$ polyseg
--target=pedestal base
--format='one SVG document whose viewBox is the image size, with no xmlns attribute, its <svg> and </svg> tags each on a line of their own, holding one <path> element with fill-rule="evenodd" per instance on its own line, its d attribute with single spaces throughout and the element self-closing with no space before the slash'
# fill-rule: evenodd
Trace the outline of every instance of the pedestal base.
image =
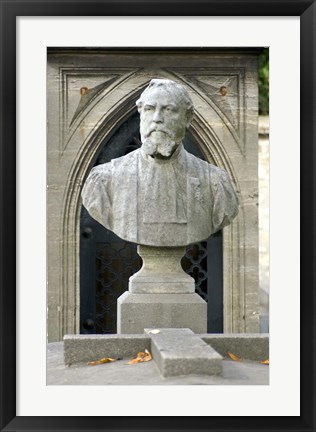
<svg viewBox="0 0 316 432">
<path fill-rule="evenodd" d="M 179 294 L 135 294 L 128 291 L 118 298 L 117 305 L 117 333 L 122 334 L 132 334 L 143 333 L 145 328 L 189 328 L 195 333 L 207 333 L 207 304 L 197 293 Z"/>
</svg>

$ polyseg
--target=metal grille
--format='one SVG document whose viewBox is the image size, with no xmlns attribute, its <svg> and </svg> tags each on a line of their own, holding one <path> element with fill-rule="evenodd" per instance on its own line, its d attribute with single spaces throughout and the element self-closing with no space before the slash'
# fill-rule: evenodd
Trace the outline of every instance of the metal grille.
<svg viewBox="0 0 316 432">
<path fill-rule="evenodd" d="M 195 290 L 206 302 L 208 299 L 208 293 L 207 289 L 208 285 L 207 258 L 207 243 L 205 240 L 204 242 L 192 244 L 187 247 L 185 256 L 183 258 L 181 263 L 183 268 L 190 276 L 194 278 L 195 282 Z"/>
<path fill-rule="evenodd" d="M 140 269 L 142 264 L 142 260 L 137 253 L 136 249 L 136 245 L 122 241 L 108 243 L 96 243 L 96 295 L 95 299 L 96 305 L 96 333 L 116 333 L 117 309 L 117 298 L 127 290 L 129 277 Z"/>
</svg>

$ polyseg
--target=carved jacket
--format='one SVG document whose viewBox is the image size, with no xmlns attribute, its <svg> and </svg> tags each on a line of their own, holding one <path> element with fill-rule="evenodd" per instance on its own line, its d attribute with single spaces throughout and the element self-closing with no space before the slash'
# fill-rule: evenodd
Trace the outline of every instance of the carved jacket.
<svg viewBox="0 0 316 432">
<path fill-rule="evenodd" d="M 183 246 L 204 240 L 217 231 L 229 224 L 238 213 L 238 199 L 226 171 L 202 160 L 187 152 L 181 144 L 169 160 L 161 160 L 144 154 L 141 148 L 127 155 L 97 166 L 92 169 L 84 185 L 82 192 L 83 204 L 93 218 L 123 239 L 134 243 L 155 246 Z"/>
</svg>

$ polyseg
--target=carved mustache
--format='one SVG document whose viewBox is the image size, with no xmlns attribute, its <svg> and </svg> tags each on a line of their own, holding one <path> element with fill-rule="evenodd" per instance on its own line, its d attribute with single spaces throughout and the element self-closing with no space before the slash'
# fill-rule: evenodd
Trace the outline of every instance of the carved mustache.
<svg viewBox="0 0 316 432">
<path fill-rule="evenodd" d="M 161 132 L 169 136 L 170 136 L 170 133 L 167 131 L 161 128 L 154 126 L 155 127 L 151 127 L 148 132 L 147 132 L 145 136 L 147 137 L 151 135 L 154 132 Z"/>
</svg>

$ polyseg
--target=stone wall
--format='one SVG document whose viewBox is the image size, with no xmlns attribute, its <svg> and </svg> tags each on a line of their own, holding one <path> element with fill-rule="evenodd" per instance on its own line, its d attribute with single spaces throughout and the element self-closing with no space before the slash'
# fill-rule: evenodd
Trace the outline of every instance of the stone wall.
<svg viewBox="0 0 316 432">
<path fill-rule="evenodd" d="M 269 290 L 270 286 L 269 281 L 269 152 L 269 116 L 263 116 L 259 118 L 259 177 L 259 286 L 260 308 L 260 332 L 269 333 Z"/>
<path fill-rule="evenodd" d="M 47 105 L 48 111 L 47 126 L 47 225 L 48 289 L 47 293 L 48 309 L 48 341 L 60 341 L 65 333 L 79 333 L 80 292 L 79 287 L 79 237 L 81 201 L 80 194 L 82 186 L 103 140 L 110 135 L 136 111 L 135 102 L 151 78 L 169 78 L 185 85 L 190 93 L 195 107 L 195 113 L 189 132 L 199 144 L 201 150 L 208 161 L 225 169 L 229 174 L 235 186 L 241 203 L 239 215 L 232 224 L 223 230 L 224 294 L 224 332 L 257 333 L 259 329 L 258 249 L 258 123 L 257 52 L 253 50 L 189 50 L 179 51 L 153 50 L 133 52 L 129 50 L 83 49 L 55 49 L 48 52 L 47 83 Z"/>
</svg>

